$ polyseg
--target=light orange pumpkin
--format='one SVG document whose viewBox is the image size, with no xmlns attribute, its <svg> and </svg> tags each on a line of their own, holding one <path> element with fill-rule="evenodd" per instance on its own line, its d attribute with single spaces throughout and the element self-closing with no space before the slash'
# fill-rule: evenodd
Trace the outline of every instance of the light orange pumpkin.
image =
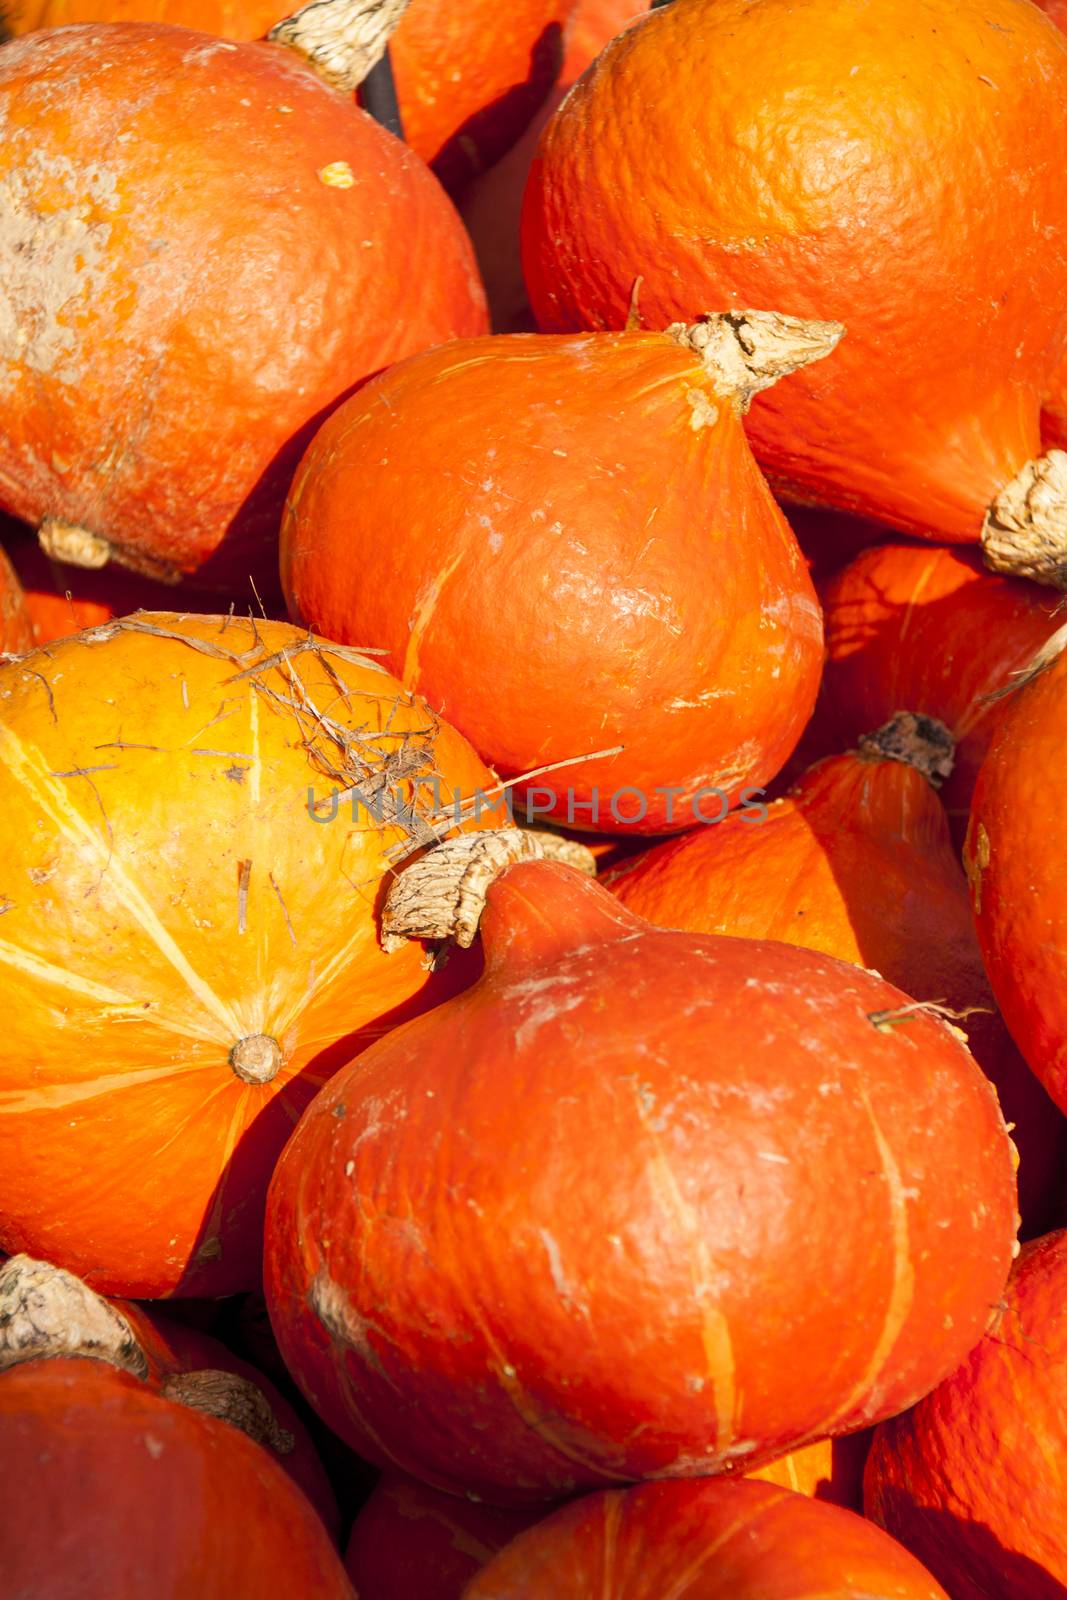
<svg viewBox="0 0 1067 1600">
<path fill-rule="evenodd" d="M 264 1194 L 273 1164 L 301 1111 L 332 1071 L 371 1038 L 465 980 L 462 959 L 431 975 L 416 945 L 388 958 L 378 944 L 377 903 L 397 852 L 452 824 L 447 810 L 435 824 L 434 773 L 442 807 L 492 781 L 467 744 L 370 659 L 315 640 L 286 624 L 142 613 L 0 666 L 0 811 L 5 841 L 0 893 L 0 997 L 7 1035 L 0 1065 L 0 1248 L 56 1261 L 102 1292 L 137 1296 L 218 1295 L 253 1287 L 259 1280 Z"/>
<path fill-rule="evenodd" d="M 674 334 L 636 332 L 571 338 L 517 335 L 454 343 L 395 366 L 342 406 L 316 435 L 290 490 L 282 538 L 282 579 L 293 617 L 340 641 L 375 638 L 394 671 L 453 722 L 507 779 L 622 746 L 621 752 L 521 784 L 516 791 L 539 816 L 593 831 L 667 833 L 731 805 L 782 767 L 811 711 L 822 661 L 820 619 L 811 583 L 793 535 L 751 457 L 740 421 L 747 382 L 762 382 L 738 359 L 746 342 L 778 339 L 779 321 L 714 317 Z M 799 360 L 825 350 L 835 333 L 787 326 L 780 334 Z"/>
<path fill-rule="evenodd" d="M 272 568 L 281 504 L 300 454 L 322 416 L 365 378 L 405 354 L 488 325 L 471 246 L 452 207 L 423 163 L 280 44 L 233 44 L 161 24 L 101 23 L 28 35 L 0 49 L 0 113 L 7 131 L 0 154 L 0 191 L 8 194 L 11 219 L 0 247 L 0 293 L 12 309 L 0 333 L 0 505 L 37 527 L 52 555 L 93 567 L 112 557 L 158 577 L 197 573 L 200 586 L 247 588 L 249 574 Z"/>
</svg>

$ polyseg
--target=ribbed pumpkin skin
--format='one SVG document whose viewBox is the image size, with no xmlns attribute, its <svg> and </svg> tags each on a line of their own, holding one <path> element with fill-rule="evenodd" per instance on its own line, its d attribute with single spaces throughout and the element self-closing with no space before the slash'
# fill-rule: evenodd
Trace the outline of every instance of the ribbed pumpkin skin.
<svg viewBox="0 0 1067 1600">
<path fill-rule="evenodd" d="M 995 1008 L 973 926 L 966 883 L 937 793 L 913 766 L 851 753 L 824 761 L 809 771 L 785 797 L 768 805 L 763 822 L 736 817 L 663 844 L 625 864 L 607 882 L 625 906 L 658 925 L 695 932 L 778 940 L 871 968 L 916 1000 L 943 1003 L 960 1013 L 971 1051 L 995 1085 L 1020 1154 L 1020 1208 L 1028 1235 L 1042 1230 L 1061 1188 L 1060 1175 L 1067 1160 L 1067 1126 L 1013 1045 Z"/>
<path fill-rule="evenodd" d="M 33 524 L 48 516 L 83 527 L 133 553 L 220 582 L 269 564 L 287 483 L 318 418 L 355 385 L 403 354 L 486 328 L 485 305 L 470 246 L 453 209 L 422 163 L 279 45 L 224 43 L 180 29 L 121 22 L 57 30 L 16 41 L 0 51 L 0 112 L 8 130 L 0 157 L 0 188 L 10 195 L 11 214 L 0 247 L 0 290 L 14 311 L 0 338 L 0 497 L 5 509 Z"/>
<path fill-rule="evenodd" d="M 3 1574 L 6 1593 L 24 1600 L 144 1600 L 226 1599 L 274 1594 L 315 1596 L 317 1600 L 354 1600 L 354 1594 L 317 1513 L 268 1453 L 231 1425 L 159 1397 L 136 1378 L 92 1359 L 71 1358 L 21 1364 L 0 1378 L 0 1469 L 4 1482 Z"/>
<path fill-rule="evenodd" d="M 847 746 L 903 709 L 934 717 L 945 724 L 956 742 L 955 766 L 940 793 L 950 815 L 965 821 L 979 767 L 1006 708 L 1005 701 L 987 699 L 1027 665 L 1064 619 L 1056 614 L 1061 597 L 1028 581 L 1000 576 L 985 569 L 977 553 L 949 548 L 930 549 L 897 544 L 867 550 L 820 588 L 825 617 L 827 661 L 812 730 L 825 752 Z"/>
<path fill-rule="evenodd" d="M 921 1395 L 975 1343 L 1006 1280 L 1015 1230 L 1010 1148 L 993 1092 L 957 1039 L 933 1019 L 881 1032 L 867 1015 L 904 1003 L 898 990 L 845 964 L 777 944 L 659 932 L 631 915 L 596 884 L 553 862 L 512 867 L 493 885 L 482 927 L 487 973 L 466 995 L 394 1032 L 335 1078 L 309 1110 L 276 1168 L 268 1209 L 265 1279 L 272 1319 L 287 1366 L 329 1424 L 368 1458 L 501 1504 L 546 1500 L 615 1481 L 745 1470 L 812 1438 L 857 1428 Z"/>
<path fill-rule="evenodd" d="M 224 1343 L 206 1333 L 185 1325 L 148 1305 L 118 1299 L 109 1302 L 129 1323 L 148 1365 L 147 1381 L 155 1392 L 162 1392 L 168 1378 L 207 1371 L 229 1372 L 248 1381 L 262 1393 L 280 1430 L 292 1435 L 292 1446 L 284 1451 L 275 1450 L 268 1441 L 259 1446 L 269 1452 L 316 1509 L 335 1544 L 340 1534 L 340 1520 L 335 1495 L 307 1428 L 293 1407 L 258 1368 L 234 1355 Z"/>
<path fill-rule="evenodd" d="M 25 596 L 16 572 L 4 550 L 0 548 L 0 652 L 16 653 L 32 648 L 34 641 L 34 631 Z"/>
<path fill-rule="evenodd" d="M 462 984 L 462 960 L 428 981 L 420 945 L 387 957 L 378 944 L 376 899 L 402 829 L 339 805 L 336 820 L 312 820 L 307 805 L 328 800 L 338 749 L 277 699 L 305 692 L 341 726 L 376 738 L 367 751 L 417 753 L 442 775 L 442 798 L 491 781 L 463 739 L 439 724 L 388 675 L 344 658 L 301 653 L 279 666 L 254 667 L 302 638 L 289 624 L 153 614 L 133 618 L 106 637 L 83 634 L 0 669 L 0 814 L 5 842 L 0 960 L 0 1005 L 6 1020 L 0 1071 L 0 1247 L 65 1265 L 99 1291 L 136 1296 L 219 1295 L 255 1286 L 259 1275 L 264 1195 L 272 1166 L 300 1112 L 333 1069 L 394 1020 Z M 229 1062 L 235 1043 L 258 1033 L 276 1038 L 283 1059 L 273 1082 L 243 1083 Z M 146 623 L 178 638 L 135 631 Z M 352 693 L 346 711 L 336 673 Z"/>
<path fill-rule="evenodd" d="M 814 591 L 793 536 L 756 466 L 731 403 L 716 390 L 698 357 L 659 333 L 561 338 L 521 335 L 457 343 L 398 365 L 340 408 L 318 433 L 293 482 L 283 528 L 280 571 L 292 615 L 335 639 L 373 639 L 388 649 L 391 668 L 453 723 L 505 777 L 624 744 L 624 753 L 558 773 L 540 814 L 594 830 L 664 833 L 690 824 L 698 791 L 718 788 L 735 804 L 743 788 L 764 784 L 785 763 L 811 710 L 821 667 L 821 626 Z M 695 428 L 693 402 L 707 402 L 715 421 Z M 641 792 L 620 800 L 613 814 L 609 799 L 624 786 Z M 716 795 L 699 802 L 710 816 L 721 809 Z M 597 786 L 601 814 L 587 809 Z"/>
<path fill-rule="evenodd" d="M 453 0 L 413 0 L 390 45 L 406 141 L 422 159 L 432 164 L 443 182 L 453 186 L 490 165 L 520 136 L 553 85 L 563 53 L 563 30 L 574 0 L 489 0 L 457 7 Z M 275 24 L 300 6 L 285 7 L 284 0 L 22 0 L 14 0 L 3 21 L 12 34 L 79 23 L 132 21 L 182 26 L 236 41 L 262 40 Z"/>
<path fill-rule="evenodd" d="M 832 1600 L 948 1600 L 943 1591 L 908 1553 L 861 1518 L 835 1507 L 819 1505 L 787 1491 L 745 1482 L 700 1481 L 649 1485 L 586 1497 L 564 1508 L 513 1542 L 466 1588 L 464 1600 L 596 1600 L 663 1600 L 794 1600 L 801 1594 Z"/>
<path fill-rule="evenodd" d="M 865 1479 L 868 1514 L 923 1559 L 956 1600 L 1057 1600 L 1067 1585 L 1067 1321 L 1067 1233 L 1058 1232 L 1025 1246 L 1004 1296 L 998 1321 L 958 1370 L 912 1410 L 878 1428 Z"/>
<path fill-rule="evenodd" d="M 638 276 L 645 324 L 655 328 L 706 306 L 764 307 L 843 322 L 848 333 L 830 359 L 755 401 L 747 426 L 757 455 L 774 481 L 800 498 L 853 511 L 928 538 L 976 540 L 991 500 L 1040 449 L 1039 410 L 1067 338 L 1067 194 L 1060 178 L 1067 125 L 1067 40 L 1026 0 L 898 0 L 874 8 L 860 0 L 690 0 L 658 10 L 609 45 L 551 122 L 532 170 L 523 216 L 523 257 L 531 305 L 545 331 L 621 327 Z"/>
<path fill-rule="evenodd" d="M 1067 900 L 1062 892 L 1067 864 L 1067 813 L 1061 796 L 1067 764 L 1067 657 L 1065 653 L 1046 671 L 1013 696 L 977 779 L 965 849 L 965 860 L 979 941 L 993 990 L 1012 1035 L 1029 1064 L 1060 1107 L 1067 1110 Z"/>
</svg>

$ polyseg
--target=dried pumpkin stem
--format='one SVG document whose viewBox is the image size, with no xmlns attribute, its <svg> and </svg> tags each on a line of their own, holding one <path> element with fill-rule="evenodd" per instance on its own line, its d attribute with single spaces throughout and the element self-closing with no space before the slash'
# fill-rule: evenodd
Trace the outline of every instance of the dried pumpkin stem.
<svg viewBox="0 0 1067 1600">
<path fill-rule="evenodd" d="M 986 512 L 981 538 L 985 564 L 994 571 L 1027 578 L 1052 588 L 1067 589 L 1067 451 L 1054 449 L 1028 462 L 1000 493 Z"/>
<path fill-rule="evenodd" d="M 308 4 L 273 27 L 267 38 L 295 50 L 330 87 L 352 93 L 384 55 L 388 42 L 411 0 L 311 0 Z"/>
<path fill-rule="evenodd" d="M 142 1378 L 148 1374 L 148 1362 L 125 1318 L 77 1277 L 63 1269 L 24 1255 L 15 1255 L 0 1268 L 0 1372 L 26 1361 L 59 1356 L 78 1356 L 102 1360 Z"/>
<path fill-rule="evenodd" d="M 206 1369 L 189 1373 L 172 1374 L 163 1381 L 162 1389 L 163 1397 L 214 1417 L 238 1428 L 258 1444 L 268 1446 L 281 1456 L 290 1453 L 295 1445 L 294 1435 L 279 1425 L 267 1398 L 256 1384 L 242 1376 L 229 1371 Z"/>
<path fill-rule="evenodd" d="M 83 527 L 57 518 L 45 518 L 38 530 L 38 542 L 44 554 L 50 559 L 87 570 L 100 570 L 111 562 L 163 583 L 173 585 L 179 583 L 184 575 L 179 567 L 113 543 L 106 538 Z"/>
<path fill-rule="evenodd" d="M 590 876 L 596 875 L 596 859 L 586 847 L 549 833 L 517 828 L 463 835 L 442 842 L 404 870 L 390 889 L 382 915 L 382 947 L 391 953 L 414 939 L 436 940 L 452 939 L 464 949 L 474 942 L 489 886 L 505 869 L 521 861 L 540 859 L 558 860 Z"/>
<path fill-rule="evenodd" d="M 284 1056 L 278 1041 L 271 1035 L 257 1034 L 247 1036 L 236 1043 L 229 1052 L 229 1062 L 236 1076 L 244 1082 L 253 1085 L 263 1085 L 272 1081 L 283 1064 Z"/>
<path fill-rule="evenodd" d="M 947 727 L 935 718 L 901 710 L 879 729 L 861 738 L 858 745 L 859 754 L 870 760 L 894 760 L 914 767 L 936 788 L 952 774 L 955 758 L 955 742 Z"/>
<path fill-rule="evenodd" d="M 680 345 L 698 354 L 717 389 L 743 414 L 756 394 L 794 372 L 831 354 L 847 330 L 841 323 L 798 318 L 773 312 L 735 310 L 705 315 L 694 324 L 674 323 L 665 332 Z"/>
</svg>

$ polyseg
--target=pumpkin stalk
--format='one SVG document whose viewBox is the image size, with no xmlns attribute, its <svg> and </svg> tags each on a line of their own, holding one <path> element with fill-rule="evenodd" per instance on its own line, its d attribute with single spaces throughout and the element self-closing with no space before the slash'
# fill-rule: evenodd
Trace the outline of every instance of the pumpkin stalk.
<svg viewBox="0 0 1067 1600">
<path fill-rule="evenodd" d="M 39 526 L 38 541 L 43 553 L 50 559 L 87 570 L 99 570 L 112 562 L 162 583 L 177 584 L 182 578 L 181 570 L 173 564 L 113 544 L 106 538 L 78 525 L 54 518 L 45 518 Z"/>
<path fill-rule="evenodd" d="M 1053 588 L 1067 589 L 1067 452 L 1054 448 L 1042 456 L 1027 462 L 1013 480 L 1001 491 L 987 511 L 981 537 L 984 560 L 991 570 L 1030 579 Z"/>
<path fill-rule="evenodd" d="M 64 1355 L 102 1360 L 144 1379 L 149 1365 L 130 1326 L 120 1313 L 72 1273 L 26 1255 L 15 1255 L 0 1270 L 0 1372 L 23 1362 Z"/>
<path fill-rule="evenodd" d="M 255 1442 L 270 1447 L 276 1454 L 290 1454 L 295 1446 L 294 1434 L 280 1427 L 265 1395 L 254 1383 L 236 1373 L 213 1369 L 203 1369 L 195 1372 L 173 1374 L 165 1379 L 161 1389 L 165 1398 L 210 1415 L 240 1429 Z"/>
<path fill-rule="evenodd" d="M 871 760 L 895 760 L 914 767 L 936 788 L 952 773 L 955 756 L 955 742 L 948 728 L 936 718 L 901 710 L 881 727 L 859 739 L 858 750 L 861 757 Z"/>
<path fill-rule="evenodd" d="M 354 91 L 384 56 L 389 40 L 411 0 L 311 0 L 308 4 L 273 27 L 267 36 L 270 41 L 285 45 L 306 60 L 320 78 L 332 87 L 349 94 Z"/>
<path fill-rule="evenodd" d="M 263 1085 L 272 1081 L 276 1076 L 283 1062 L 283 1053 L 276 1039 L 269 1035 L 258 1034 L 245 1037 L 236 1043 L 230 1051 L 229 1062 L 236 1076 L 246 1083 L 254 1085 Z"/>
<path fill-rule="evenodd" d="M 799 318 L 773 312 L 733 310 L 704 316 L 694 324 L 674 323 L 665 330 L 678 344 L 700 356 L 714 385 L 732 400 L 739 414 L 747 412 L 754 396 L 790 374 L 831 354 L 847 329 L 840 323 Z"/>
<path fill-rule="evenodd" d="M 397 878 L 388 894 L 382 917 L 381 944 L 387 952 L 396 951 L 411 939 L 442 940 L 452 938 L 461 948 L 469 948 L 476 936 L 489 887 L 503 871 L 521 861 L 548 859 L 559 861 L 595 878 L 597 860 L 586 847 L 551 833 L 515 828 L 459 836 L 441 843 L 410 866 Z"/>
</svg>

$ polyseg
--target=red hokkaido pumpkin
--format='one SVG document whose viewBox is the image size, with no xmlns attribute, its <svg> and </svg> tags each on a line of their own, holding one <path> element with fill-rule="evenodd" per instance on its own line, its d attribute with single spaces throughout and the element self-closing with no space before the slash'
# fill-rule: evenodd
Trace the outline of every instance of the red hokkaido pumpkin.
<svg viewBox="0 0 1067 1600">
<path fill-rule="evenodd" d="M 281 44 L 228 44 L 180 29 L 129 22 L 39 32 L 0 51 L 0 109 L 7 131 L 0 160 L 0 188 L 8 194 L 6 231 L 0 234 L 0 291 L 12 311 L 0 332 L 0 504 L 41 531 L 50 554 L 95 567 L 110 557 L 159 577 L 196 573 L 201 584 L 247 583 L 248 574 L 270 565 L 285 489 L 321 416 L 373 372 L 414 350 L 486 328 L 485 304 L 470 245 L 450 204 L 422 163 Z"/>
<path fill-rule="evenodd" d="M 328 1600 L 356 1600 L 339 1559 L 315 1510 L 270 1453 L 228 1423 L 158 1395 L 136 1377 L 95 1359 L 73 1358 L 24 1362 L 0 1378 L 0 1468 L 4 1482 L 4 1582 L 7 1592 L 31 1600 L 107 1596 L 107 1600 L 232 1600 L 236 1596 L 282 1594 Z"/>
<path fill-rule="evenodd" d="M 482 926 L 486 973 L 467 993 L 390 1034 L 333 1079 L 308 1110 L 276 1168 L 268 1205 L 265 1284 L 273 1323 L 288 1368 L 328 1423 L 367 1459 L 500 1504 L 544 1501 L 611 1482 L 749 1470 L 809 1440 L 858 1429 L 928 1390 L 974 1344 L 1000 1294 L 1015 1244 L 1015 1192 L 1010 1145 L 993 1091 L 953 1032 L 928 1015 L 890 1025 L 906 997 L 878 978 L 829 958 L 778 944 L 663 932 L 637 918 L 594 882 L 553 861 L 515 865 L 492 882 Z M 454 853 L 427 856 L 431 880 Z"/>
<path fill-rule="evenodd" d="M 941 793 L 951 819 L 965 824 L 978 770 L 1005 709 L 1005 700 L 989 698 L 1023 669 L 1059 626 L 1058 599 L 1033 583 L 988 573 L 975 553 L 958 549 L 893 544 L 867 550 L 820 588 L 826 627 L 826 666 L 812 730 L 820 755 L 842 749 L 904 708 L 939 720 L 950 730 L 955 747 L 954 765 Z"/>
<path fill-rule="evenodd" d="M 924 1561 L 956 1600 L 1055 1600 L 1067 1586 L 1067 1322 L 1067 1233 L 1057 1232 L 1025 1246 L 1003 1297 L 996 1323 L 962 1365 L 915 1408 L 878 1428 L 867 1470 L 867 1513 Z"/>
<path fill-rule="evenodd" d="M 518 335 L 455 344 L 399 364 L 341 407 L 320 431 L 302 463 L 289 495 L 282 537 L 282 581 L 293 617 L 338 640 L 375 638 L 398 675 L 452 721 L 506 778 L 623 745 L 622 754 L 577 764 L 546 785 L 520 788 L 537 814 L 591 830 L 663 833 L 716 813 L 780 770 L 811 712 L 822 660 L 819 607 L 794 538 L 751 457 L 739 418 L 748 381 L 748 370 L 728 367 L 748 339 L 776 338 L 777 319 L 713 318 L 672 335 L 635 333 L 564 338 Z M 804 360 L 824 353 L 835 333 L 784 328 L 783 339 Z"/>
<path fill-rule="evenodd" d="M 826 364 L 755 402 L 747 427 L 758 458 L 777 487 L 802 501 L 838 507 L 927 538 L 985 542 L 990 558 L 1057 582 L 1067 561 L 1067 457 L 1040 457 L 1039 409 L 1067 344 L 1067 192 L 1060 178 L 1067 125 L 1067 40 L 1026 0 L 894 0 L 877 8 L 834 0 L 692 0 L 659 8 L 611 43 L 550 121 L 531 173 L 523 215 L 523 257 L 531 304 L 544 331 L 621 328 L 637 278 L 646 325 L 663 326 L 698 305 L 768 306 L 843 323 L 848 334 Z"/>
<path fill-rule="evenodd" d="M 45 1262 L 17 1255 L 0 1266 L 0 1374 L 22 1360 L 65 1359 L 78 1355 L 109 1363 L 114 1369 L 130 1372 L 165 1397 L 226 1421 L 269 1451 L 315 1507 L 335 1543 L 339 1532 L 339 1515 L 333 1491 L 304 1424 L 292 1407 L 262 1373 L 232 1354 L 223 1343 L 152 1308 L 130 1301 L 102 1299 L 74 1276 Z"/>
<path fill-rule="evenodd" d="M 334 1069 L 395 1020 L 463 982 L 463 962 L 430 976 L 416 945 L 387 958 L 379 944 L 375 902 L 397 854 L 437 828 L 432 773 L 443 805 L 491 781 L 467 744 L 373 662 L 277 623 L 143 613 L 0 666 L 0 815 L 5 843 L 0 895 L 0 999 L 7 1034 L 0 1069 L 0 1248 L 54 1260 L 103 1292 L 138 1296 L 221 1295 L 258 1283 L 265 1189 L 275 1159 L 303 1108 Z M 338 801 L 338 790 L 354 786 L 363 798 Z"/>
<path fill-rule="evenodd" d="M 1045 394 L 1042 414 L 1042 439 L 1047 449 L 1067 447 L 1067 361 L 1056 370 L 1049 391 Z"/>
<path fill-rule="evenodd" d="M 26 598 L 17 574 L 4 550 L 0 547 L 0 653 L 18 653 L 32 648 L 34 641 L 33 623 L 27 605 Z"/>
<path fill-rule="evenodd" d="M 993 991 L 1012 1035 L 1036 1075 L 1063 1110 L 1067 1108 L 1067 905 L 1062 888 L 1067 865 L 1067 814 L 1060 795 L 1067 764 L 1067 654 L 1062 653 L 1006 701 L 1006 711 L 978 776 L 965 847 L 965 860 L 979 941 Z"/>
<path fill-rule="evenodd" d="M 389 44 L 406 142 L 422 159 L 432 164 L 442 182 L 452 186 L 483 170 L 514 143 L 545 99 L 558 73 L 563 52 L 563 30 L 574 0 L 510 0 L 506 7 L 493 0 L 457 6 L 453 0 L 412 0 Z M 2 19 L 10 35 L 79 23 L 132 21 L 182 26 L 236 41 L 261 40 L 294 6 L 286 7 L 282 0 L 13 0 Z"/>
<path fill-rule="evenodd" d="M 1027 1235 L 1043 1231 L 1060 1196 L 1059 1176 L 1067 1160 L 1067 1125 L 1017 1052 L 995 1007 L 973 927 L 965 878 L 951 841 L 944 810 L 930 780 L 951 761 L 951 741 L 940 726 L 904 715 L 863 743 L 860 749 L 816 764 L 781 800 L 669 841 L 622 865 L 607 881 L 625 906 L 660 926 L 697 932 L 779 940 L 873 969 L 909 996 L 957 1011 L 975 1058 L 994 1083 L 1020 1153 L 1020 1207 Z"/>
<path fill-rule="evenodd" d="M 518 1537 L 466 1588 L 465 1600 L 593 1600 L 643 1600 L 652 1596 L 681 1600 L 793 1600 L 800 1594 L 825 1600 L 949 1600 L 942 1589 L 908 1552 L 860 1517 L 835 1507 L 817 1504 L 787 1491 L 753 1483 L 705 1480 L 685 1483 L 663 1483 L 585 1496 Z"/>
</svg>

